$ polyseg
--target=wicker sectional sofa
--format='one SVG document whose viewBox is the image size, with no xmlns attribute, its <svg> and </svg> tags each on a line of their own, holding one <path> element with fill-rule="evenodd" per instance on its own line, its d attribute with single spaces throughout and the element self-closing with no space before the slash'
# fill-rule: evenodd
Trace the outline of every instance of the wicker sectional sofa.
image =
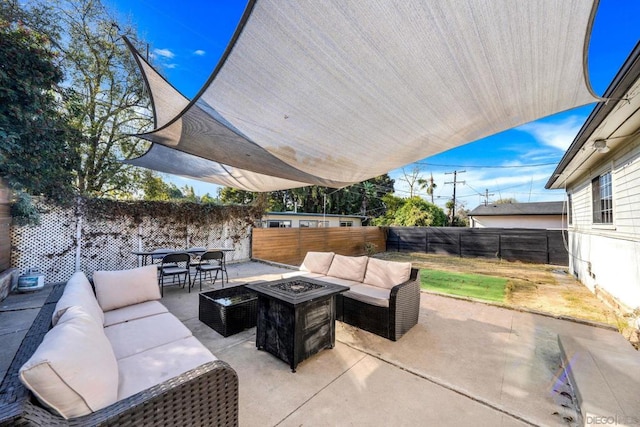
<svg viewBox="0 0 640 427">
<path fill-rule="evenodd" d="M 235 371 L 226 363 L 219 360 L 191 334 L 189 330 L 161 304 L 155 265 L 131 270 L 94 272 L 95 293 L 84 273 L 75 273 L 67 283 L 54 288 L 19 349 L 0 388 L 0 425 L 81 425 L 238 425 L 238 379 Z"/>
<path fill-rule="evenodd" d="M 398 340 L 418 322 L 420 295 L 419 270 L 411 267 L 411 263 L 394 262 L 363 256 L 355 257 L 339 255 L 332 252 L 308 252 L 298 271 L 283 274 L 283 278 L 302 276 L 350 287 L 350 289 L 336 297 L 336 319 L 394 341 Z"/>
</svg>

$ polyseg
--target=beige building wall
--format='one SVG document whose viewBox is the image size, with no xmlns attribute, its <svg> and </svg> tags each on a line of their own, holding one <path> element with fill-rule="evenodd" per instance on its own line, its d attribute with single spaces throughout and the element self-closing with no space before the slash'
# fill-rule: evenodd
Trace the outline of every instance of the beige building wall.
<svg viewBox="0 0 640 427">
<path fill-rule="evenodd" d="M 329 227 L 352 226 L 357 227 L 362 226 L 362 220 L 360 217 L 328 215 L 324 217 L 322 214 L 316 215 L 302 215 L 293 213 L 289 214 L 272 214 L 266 213 L 262 219 L 262 228 L 269 228 L 269 221 L 281 221 L 287 225 L 280 225 L 286 227 L 296 228 L 308 226 L 313 228 L 318 227 Z"/>
<path fill-rule="evenodd" d="M 506 215 L 504 216 L 496 215 L 490 216 L 472 216 L 469 224 L 471 228 L 522 228 L 545 229 L 561 229 L 564 227 L 562 215 L 530 215 L 522 216 Z"/>
<path fill-rule="evenodd" d="M 636 137 L 626 150 L 589 171 L 566 189 L 572 200 L 572 220 L 568 227 L 569 258 L 570 269 L 579 280 L 592 290 L 602 289 L 631 309 L 640 307 L 640 137 Z M 613 224 L 594 224 L 592 218 L 592 205 L 591 180 L 608 171 L 612 172 Z"/>
</svg>

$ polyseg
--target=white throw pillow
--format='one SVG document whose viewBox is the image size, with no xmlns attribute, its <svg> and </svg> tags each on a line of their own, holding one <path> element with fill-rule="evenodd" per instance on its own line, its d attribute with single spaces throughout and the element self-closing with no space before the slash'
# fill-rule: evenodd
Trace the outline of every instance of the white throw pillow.
<svg viewBox="0 0 640 427">
<path fill-rule="evenodd" d="M 161 298 L 157 277 L 157 265 L 151 265 L 143 267 L 126 270 L 110 271 L 95 271 L 93 275 L 93 279 L 98 302 L 103 311 L 107 311 L 147 301 L 158 300 Z"/>
<path fill-rule="evenodd" d="M 52 318 L 52 325 L 55 326 L 58 322 L 60 318 L 69 307 L 74 306 L 80 306 L 90 315 L 94 318 L 99 325 L 104 325 L 104 314 L 97 301 L 91 285 L 83 272 L 76 272 L 71 277 L 65 286 L 63 294 L 56 305 Z"/>
<path fill-rule="evenodd" d="M 119 375 L 117 362 L 110 344 L 103 331 L 102 327 L 80 307 L 74 306 L 68 308 L 60 318 L 57 325 L 48 332 L 32 356 L 20 369 L 20 378 L 24 385 L 31 390 L 44 405 L 51 408 L 66 419 L 85 415 L 105 407 L 117 401 Z"/>
<path fill-rule="evenodd" d="M 397 262 L 382 260 L 374 258 L 370 258 L 367 267 L 364 279 L 364 283 L 382 288 L 390 289 L 397 285 L 405 282 L 409 280 L 411 272 L 411 263 L 407 262 Z"/>
<path fill-rule="evenodd" d="M 304 260 L 301 266 L 300 270 L 319 274 L 326 275 L 329 270 L 331 264 L 335 254 L 332 252 L 307 252 Z"/>
<path fill-rule="evenodd" d="M 353 257 L 335 254 L 327 275 L 338 278 L 350 280 L 357 282 L 362 282 L 365 274 L 368 258 L 367 256 Z"/>
</svg>

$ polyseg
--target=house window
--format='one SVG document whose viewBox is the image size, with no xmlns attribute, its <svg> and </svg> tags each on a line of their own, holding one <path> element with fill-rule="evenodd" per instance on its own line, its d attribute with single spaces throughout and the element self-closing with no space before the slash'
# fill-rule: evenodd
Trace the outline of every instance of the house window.
<svg viewBox="0 0 640 427">
<path fill-rule="evenodd" d="M 341 221 L 340 223 L 340 227 L 352 227 L 353 225 L 353 221 Z"/>
<path fill-rule="evenodd" d="M 573 218 L 572 211 L 572 196 L 571 194 L 567 194 L 567 220 L 569 225 L 572 225 L 572 216 Z"/>
<path fill-rule="evenodd" d="M 592 198 L 593 224 L 613 224 L 613 207 L 612 186 L 611 171 L 592 179 Z"/>
<path fill-rule="evenodd" d="M 268 229 L 269 228 L 290 228 L 291 226 L 291 221 L 289 220 L 269 220 L 267 224 Z"/>
<path fill-rule="evenodd" d="M 314 228 L 318 227 L 318 222 L 320 221 L 314 220 L 300 220 L 299 222 L 299 226 L 302 228 Z"/>
</svg>

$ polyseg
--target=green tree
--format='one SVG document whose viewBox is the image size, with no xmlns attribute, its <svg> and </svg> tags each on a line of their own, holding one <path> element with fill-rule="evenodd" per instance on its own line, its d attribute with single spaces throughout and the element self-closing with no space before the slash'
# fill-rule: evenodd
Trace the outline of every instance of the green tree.
<svg viewBox="0 0 640 427">
<path fill-rule="evenodd" d="M 403 204 L 397 211 L 395 216 L 393 225 L 406 226 L 444 226 L 447 222 L 447 218 L 442 209 L 426 201 L 419 197 L 413 197 L 405 200 Z"/>
<path fill-rule="evenodd" d="M 450 226 L 455 227 L 467 227 L 468 225 L 467 211 L 462 203 L 460 206 L 456 206 L 456 214 L 457 215 L 453 216 L 454 201 L 452 199 L 446 202 L 447 213 L 446 215 Z"/>
<path fill-rule="evenodd" d="M 420 189 L 425 189 L 427 194 L 428 195 L 429 195 L 431 199 L 431 203 L 434 204 L 434 191 L 437 186 L 434 181 L 433 176 L 432 172 L 429 179 L 419 178 L 417 181 L 418 185 Z"/>
<path fill-rule="evenodd" d="M 73 138 L 67 139 L 73 152 L 80 161 L 75 164 L 76 188 L 80 193 L 94 196 L 131 197 L 144 179 L 141 169 L 122 163 L 120 159 L 140 156 L 147 148 L 149 143 L 127 135 L 148 129 L 152 122 L 150 117 L 139 113 L 148 108 L 149 101 L 144 92 L 144 86 L 135 61 L 121 39 L 120 31 L 136 41 L 135 30 L 130 25 L 121 30 L 109 12 L 99 0 L 45 0 L 35 0 L 31 3 L 43 8 L 47 7 L 50 18 L 56 22 L 57 27 L 51 30 L 51 39 L 60 55 L 60 59 L 65 74 L 64 85 L 59 95 L 70 124 L 76 131 Z M 53 36 L 59 31 L 60 37 Z"/>
<path fill-rule="evenodd" d="M 331 214 L 355 214 L 362 213 L 366 208 L 366 213 L 375 216 L 384 215 L 386 205 L 382 202 L 382 198 L 385 194 L 394 193 L 394 181 L 386 174 L 338 190 L 319 186 L 312 186 L 262 193 L 255 193 L 224 187 L 218 192 L 221 203 L 229 203 L 246 204 L 254 202 L 259 194 L 265 194 L 267 209 L 274 212 L 291 211 L 295 209 L 299 212 L 312 213 L 321 213 L 325 212 Z"/>
<path fill-rule="evenodd" d="M 184 196 L 184 200 L 190 202 L 199 202 L 199 199 L 195 193 L 193 186 L 186 185 L 182 187 L 181 191 Z"/>
<path fill-rule="evenodd" d="M 5 179 L 11 188 L 37 195 L 41 194 L 56 201 L 63 200 L 73 193 L 73 169 L 79 161 L 67 143 L 74 135 L 57 106 L 54 90 L 64 77 L 59 66 L 48 36 L 42 33 L 43 21 L 30 26 L 30 16 L 14 1 L 5 1 L 0 6 L 0 175 Z M 28 196 L 17 196 L 28 205 Z"/>
<path fill-rule="evenodd" d="M 141 185 L 143 192 L 143 199 L 146 200 L 165 201 L 185 198 L 180 190 L 172 183 L 167 183 L 153 171 L 149 170 L 144 170 L 142 173 L 142 181 Z"/>
<path fill-rule="evenodd" d="M 249 204 L 255 200 L 257 193 L 241 190 L 229 187 L 223 187 L 219 189 L 218 196 L 221 202 L 225 204 Z"/>
<path fill-rule="evenodd" d="M 212 196 L 208 193 L 206 193 L 200 198 L 200 202 L 202 203 L 206 203 L 213 204 L 218 203 L 218 200 Z"/>
<path fill-rule="evenodd" d="M 384 206 L 384 212 L 383 212 L 372 220 L 371 223 L 372 225 L 383 226 L 388 226 L 394 224 L 395 220 L 395 216 L 397 212 L 404 204 L 406 199 L 400 198 L 390 193 L 383 196 L 382 195 L 381 202 Z"/>
<path fill-rule="evenodd" d="M 493 203 L 496 204 L 505 204 L 518 203 L 518 201 L 514 198 L 500 198 Z"/>
</svg>

